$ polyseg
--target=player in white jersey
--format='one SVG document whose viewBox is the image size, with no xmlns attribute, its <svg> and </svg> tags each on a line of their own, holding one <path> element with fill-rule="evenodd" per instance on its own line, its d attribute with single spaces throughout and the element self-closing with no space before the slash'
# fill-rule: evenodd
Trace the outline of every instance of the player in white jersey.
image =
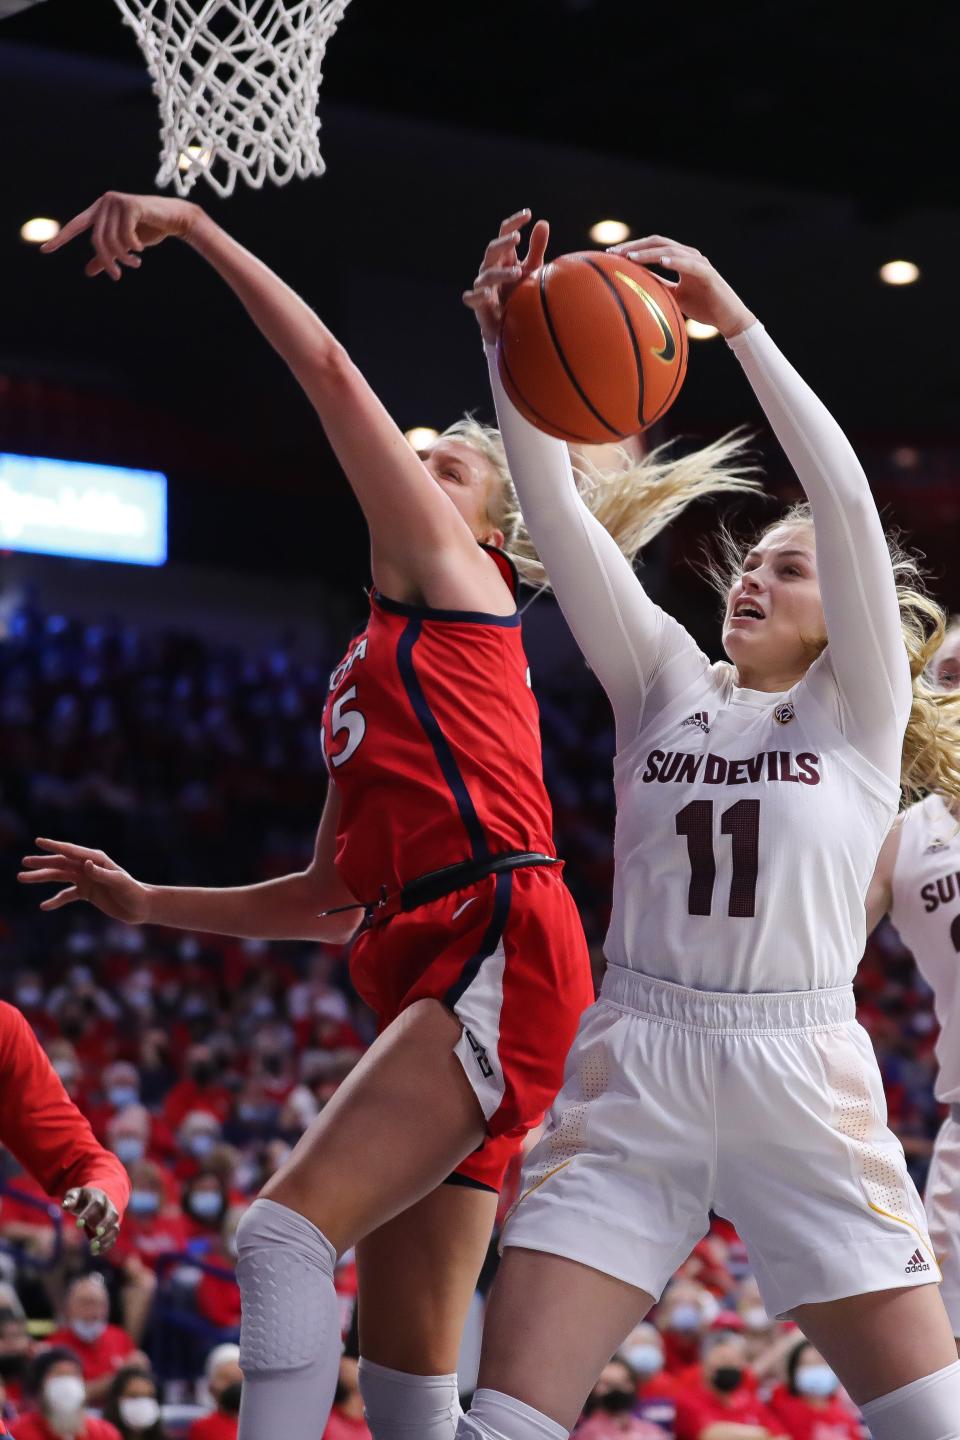
<svg viewBox="0 0 960 1440">
<path fill-rule="evenodd" d="M 919 613 L 937 609 L 909 589 L 909 568 L 895 569 L 866 478 L 843 433 L 741 301 L 700 253 L 657 235 L 624 248 L 634 259 L 675 271 L 680 309 L 725 334 L 807 494 L 810 508 L 770 527 L 748 550 L 727 595 L 722 641 L 732 664 L 711 664 L 684 629 L 656 605 L 578 495 L 566 446 L 533 428 L 513 409 L 500 384 L 493 350 L 506 288 L 518 279 L 517 234 L 509 227 L 490 245 L 468 301 L 480 318 L 508 460 L 529 529 L 570 627 L 612 703 L 617 732 L 614 902 L 602 996 L 583 1018 L 545 1136 L 529 1157 L 522 1195 L 504 1232 L 505 1254 L 488 1315 L 479 1388 L 457 1435 L 498 1440 L 566 1439 L 597 1372 L 706 1230 L 711 1209 L 732 1220 L 743 1236 L 769 1312 L 794 1317 L 863 1408 L 875 1440 L 953 1440 L 960 1435 L 960 1369 L 922 1207 L 887 1119 L 880 1075 L 868 1037 L 855 1021 L 851 981 L 865 941 L 865 897 L 881 845 L 898 811 L 902 763 L 915 776 L 921 754 L 946 742 L 927 721 L 929 687 L 916 675 L 926 654 Z M 543 258 L 547 227 L 540 221 L 531 238 L 532 260 Z"/>
<path fill-rule="evenodd" d="M 904 812 L 884 843 L 867 899 L 867 924 L 871 930 L 887 912 L 934 993 L 934 1005 L 940 1031 L 935 1049 L 939 1068 L 934 1095 L 950 1111 L 937 1136 L 925 1194 L 930 1237 L 944 1274 L 941 1291 L 960 1351 L 960 806 L 933 792 Z M 934 672 L 937 684 L 954 695 L 960 719 L 960 622 L 954 621 L 935 659 Z"/>
</svg>

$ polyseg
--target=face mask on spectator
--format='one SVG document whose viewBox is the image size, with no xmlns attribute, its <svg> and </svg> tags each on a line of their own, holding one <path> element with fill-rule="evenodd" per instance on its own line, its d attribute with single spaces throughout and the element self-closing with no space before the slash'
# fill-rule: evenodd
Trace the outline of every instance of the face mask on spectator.
<svg viewBox="0 0 960 1440">
<path fill-rule="evenodd" d="M 221 1193 L 213 1191 L 198 1191 L 191 1195 L 187 1204 L 188 1209 L 196 1218 L 206 1220 L 217 1218 L 223 1213 L 224 1203 Z"/>
<path fill-rule="evenodd" d="M 146 1150 L 146 1143 L 140 1136 L 126 1135 L 117 1137 L 114 1146 L 114 1152 L 123 1165 L 129 1165 L 142 1159 Z"/>
<path fill-rule="evenodd" d="M 52 1414 L 63 1416 L 76 1414 L 83 1408 L 86 1396 L 84 1383 L 80 1377 L 73 1375 L 54 1375 L 46 1381 L 43 1388 L 43 1398 L 45 1406 Z"/>
<path fill-rule="evenodd" d="M 189 1137 L 187 1144 L 187 1149 L 196 1159 L 205 1159 L 213 1149 L 216 1143 L 216 1138 L 212 1133 L 205 1131 L 200 1131 Z"/>
<path fill-rule="evenodd" d="M 65 1086 L 72 1084 L 77 1079 L 77 1067 L 75 1062 L 69 1059 L 63 1058 L 59 1058 L 52 1062 L 53 1068 Z"/>
<path fill-rule="evenodd" d="M 839 1383 L 836 1374 L 825 1364 L 817 1364 L 798 1369 L 795 1376 L 795 1388 L 800 1395 L 822 1398 L 827 1398 L 835 1392 Z"/>
<path fill-rule="evenodd" d="M 70 1322 L 70 1328 L 79 1339 L 86 1343 L 93 1343 L 100 1338 L 106 1328 L 106 1321 L 100 1321 L 75 1319 Z"/>
<path fill-rule="evenodd" d="M 124 1425 L 133 1430 L 147 1430 L 156 1424 L 160 1416 L 160 1407 L 156 1398 L 147 1396 L 122 1397 L 119 1402 L 119 1412 Z"/>
<path fill-rule="evenodd" d="M 107 1098 L 111 1106 L 118 1110 L 138 1102 L 139 1094 L 135 1085 L 115 1085 L 108 1090 Z"/>
<path fill-rule="evenodd" d="M 703 1322 L 703 1318 L 700 1307 L 693 1302 L 678 1304 L 671 1314 L 669 1324 L 670 1329 L 682 1333 L 688 1333 L 698 1330 Z"/>
<path fill-rule="evenodd" d="M 198 941 L 194 937 L 190 936 L 184 938 L 179 942 L 178 949 L 179 958 L 185 961 L 191 961 L 197 958 L 200 953 L 200 946 Z"/>
<path fill-rule="evenodd" d="M 191 1076 L 195 1083 L 202 1086 L 211 1083 L 215 1076 L 215 1068 L 211 1061 L 199 1061 L 191 1067 Z"/>
<path fill-rule="evenodd" d="M 131 1213 L 136 1216 L 146 1217 L 158 1214 L 160 1206 L 160 1197 L 153 1191 L 134 1189 L 131 1194 L 128 1207 Z"/>
<path fill-rule="evenodd" d="M 243 1160 L 237 1165 L 234 1175 L 234 1183 L 237 1189 L 245 1194 L 250 1192 L 255 1187 L 259 1188 L 260 1168 L 258 1164 L 251 1160 Z"/>
<path fill-rule="evenodd" d="M 622 1352 L 629 1365 L 641 1378 L 647 1378 L 659 1372 L 663 1367 L 663 1358 L 661 1352 L 657 1346 L 652 1344 L 639 1344 L 628 1348 Z"/>
<path fill-rule="evenodd" d="M 40 1004 L 43 997 L 43 992 L 39 987 L 32 985 L 23 985 L 16 990 L 15 995 L 17 1003 L 21 1008 L 28 1009 Z"/>
<path fill-rule="evenodd" d="M 242 1382 L 236 1382 L 224 1388 L 218 1399 L 218 1408 L 222 1411 L 229 1414 L 239 1414 L 242 1391 Z"/>
<path fill-rule="evenodd" d="M 712 1382 L 714 1389 L 721 1393 L 729 1393 L 735 1391 L 742 1383 L 745 1374 L 741 1367 L 733 1366 L 721 1366 L 713 1373 Z"/>
<path fill-rule="evenodd" d="M 766 1329 L 770 1323 L 770 1317 L 763 1306 L 752 1306 L 744 1310 L 742 1317 L 747 1328 L 753 1331 L 760 1331 Z"/>
<path fill-rule="evenodd" d="M 610 1414 L 624 1414 L 633 1409 L 635 1402 L 635 1397 L 632 1391 L 617 1388 L 609 1391 L 597 1398 L 597 1408 Z"/>
<path fill-rule="evenodd" d="M 0 1380 L 6 1381 L 18 1379 L 25 1373 L 29 1357 L 22 1353 L 9 1353 L 0 1356 Z"/>
</svg>

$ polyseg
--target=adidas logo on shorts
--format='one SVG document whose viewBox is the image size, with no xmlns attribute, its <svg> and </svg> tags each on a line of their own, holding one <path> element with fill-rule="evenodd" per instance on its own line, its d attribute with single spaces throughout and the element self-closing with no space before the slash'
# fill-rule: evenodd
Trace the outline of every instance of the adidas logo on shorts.
<svg viewBox="0 0 960 1440">
<path fill-rule="evenodd" d="M 681 727 L 691 725 L 695 726 L 701 729 L 705 734 L 709 734 L 709 716 L 707 711 L 699 711 L 684 719 L 681 723 Z"/>
<path fill-rule="evenodd" d="M 470 1030 L 465 1027 L 464 1032 L 467 1040 L 473 1051 L 479 1067 L 485 1079 L 490 1079 L 493 1075 L 493 1071 L 488 1058 L 486 1050 L 477 1040 Z"/>
<path fill-rule="evenodd" d="M 922 1252 L 918 1248 L 914 1253 L 910 1261 L 905 1268 L 905 1273 L 908 1274 L 924 1272 L 929 1272 L 930 1268 L 929 1263 L 925 1262 Z"/>
</svg>

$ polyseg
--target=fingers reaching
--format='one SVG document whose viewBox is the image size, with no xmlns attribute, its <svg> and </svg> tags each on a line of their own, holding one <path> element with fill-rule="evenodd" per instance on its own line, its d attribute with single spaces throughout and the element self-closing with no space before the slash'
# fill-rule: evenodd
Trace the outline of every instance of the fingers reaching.
<svg viewBox="0 0 960 1440">
<path fill-rule="evenodd" d="M 52 253 L 68 243 L 91 226 L 97 207 L 96 203 L 76 216 L 60 229 L 57 235 L 39 247 L 42 253 Z"/>
</svg>

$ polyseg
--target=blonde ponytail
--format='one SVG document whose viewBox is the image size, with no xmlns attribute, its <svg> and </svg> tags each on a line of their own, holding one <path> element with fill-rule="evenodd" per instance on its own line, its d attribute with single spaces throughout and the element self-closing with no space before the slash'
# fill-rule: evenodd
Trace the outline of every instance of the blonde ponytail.
<svg viewBox="0 0 960 1440">
<path fill-rule="evenodd" d="M 600 468 L 583 456 L 574 456 L 574 471 L 582 500 L 632 564 L 639 552 L 694 500 L 721 493 L 759 491 L 761 487 L 745 457 L 746 440 L 742 432 L 732 432 L 714 443 L 676 458 L 671 453 L 672 441 L 660 446 L 638 461 L 622 448 L 614 448 L 614 465 Z M 496 473 L 500 485 L 490 505 L 490 521 L 505 533 L 505 548 L 526 584 L 549 589 L 549 578 L 526 527 L 510 475 L 499 432 L 468 417 L 444 430 L 444 437 L 460 440 L 482 453 Z"/>
</svg>

